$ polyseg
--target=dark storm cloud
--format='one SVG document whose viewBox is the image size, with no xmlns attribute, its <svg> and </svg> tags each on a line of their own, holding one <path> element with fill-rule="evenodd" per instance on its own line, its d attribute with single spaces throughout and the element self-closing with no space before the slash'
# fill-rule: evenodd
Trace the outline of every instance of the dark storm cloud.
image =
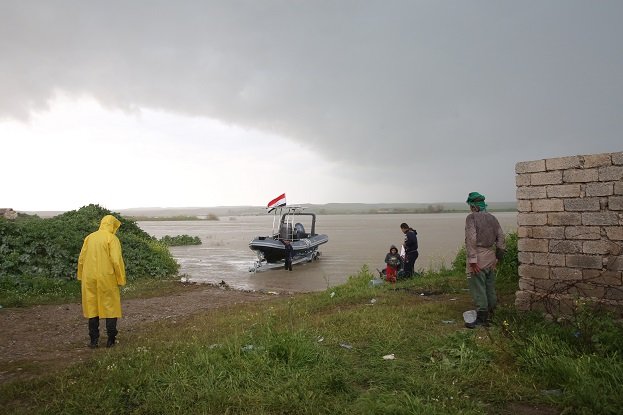
<svg viewBox="0 0 623 415">
<path fill-rule="evenodd" d="M 361 180 L 397 180 L 407 184 L 416 182 L 428 200 L 457 200 L 474 186 L 500 196 L 496 199 L 513 199 L 514 162 L 548 157 L 621 150 L 623 119 L 623 49 L 623 2 L 553 1 L 506 2 L 494 1 L 357 1 L 105 1 L 5 1 L 0 4 L 0 116 L 27 119 L 31 111 L 44 109 L 55 92 L 93 96 L 106 106 L 132 111 L 143 107 L 214 118 L 241 126 L 276 132 L 352 167 L 363 165 Z M 399 164 L 390 177 L 383 166 Z M 413 195 L 393 198 L 405 202 Z"/>
</svg>

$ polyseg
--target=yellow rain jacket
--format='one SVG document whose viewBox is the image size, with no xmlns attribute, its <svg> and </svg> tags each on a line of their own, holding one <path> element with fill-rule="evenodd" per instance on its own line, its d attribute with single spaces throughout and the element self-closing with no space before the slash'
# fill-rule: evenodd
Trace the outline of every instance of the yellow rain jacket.
<svg viewBox="0 0 623 415">
<path fill-rule="evenodd" d="M 87 318 L 97 317 L 104 318 L 110 318 L 121 317 L 121 307 L 119 287 L 126 284 L 125 267 L 123 259 L 120 241 L 115 234 L 122 223 L 112 215 L 106 215 L 101 221 L 99 230 L 88 235 L 85 239 L 79 256 L 77 277 L 81 282 L 83 315 Z"/>
</svg>

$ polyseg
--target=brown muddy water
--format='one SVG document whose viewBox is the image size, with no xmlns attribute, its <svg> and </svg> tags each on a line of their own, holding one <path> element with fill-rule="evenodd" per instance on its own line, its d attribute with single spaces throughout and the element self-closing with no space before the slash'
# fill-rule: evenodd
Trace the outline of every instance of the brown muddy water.
<svg viewBox="0 0 623 415">
<path fill-rule="evenodd" d="M 320 291 L 345 282 L 349 276 L 357 273 L 365 263 L 373 272 L 383 267 L 385 255 L 392 244 L 400 246 L 404 238 L 398 226 L 404 221 L 418 232 L 419 256 L 415 266 L 416 270 L 437 269 L 443 265 L 449 266 L 457 251 L 464 244 L 464 223 L 467 213 L 450 213 L 446 214 L 376 215 L 317 215 L 316 232 L 328 235 L 330 241 L 320 247 L 321 255 L 317 261 L 295 265 L 292 272 L 279 269 L 254 273 L 249 271 L 256 258 L 247 245 L 256 236 L 270 234 L 273 222 L 272 215 L 222 217 L 217 221 L 141 221 L 137 224 L 148 233 L 158 238 L 185 234 L 202 238 L 202 245 L 171 248 L 171 252 L 180 265 L 180 272 L 194 282 L 217 283 L 224 281 L 233 288 L 251 290 L 303 292 Z M 516 212 L 495 213 L 505 232 L 516 230 Z"/>
</svg>

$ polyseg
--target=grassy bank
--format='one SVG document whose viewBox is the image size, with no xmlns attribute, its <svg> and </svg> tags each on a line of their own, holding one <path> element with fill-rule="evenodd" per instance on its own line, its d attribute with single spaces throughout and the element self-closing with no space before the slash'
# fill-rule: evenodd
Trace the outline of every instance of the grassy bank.
<svg viewBox="0 0 623 415">
<path fill-rule="evenodd" d="M 472 306 L 463 275 L 444 270 L 394 285 L 370 286 L 371 275 L 365 268 L 345 284 L 320 293 L 295 295 L 266 304 L 240 305 L 170 323 L 153 324 L 138 333 L 124 333 L 124 343 L 115 349 L 93 351 L 92 358 L 61 372 L 30 381 L 17 381 L 0 386 L 0 407 L 5 414 L 82 414 L 86 413 L 179 414 L 489 414 L 622 413 L 623 406 L 619 397 L 623 371 L 621 327 L 606 315 L 595 316 L 587 308 L 565 322 L 549 322 L 533 314 L 517 314 L 512 308 L 512 291 L 504 288 L 500 294 L 504 304 L 496 316 L 496 325 L 488 329 L 464 330 L 461 314 Z"/>
</svg>

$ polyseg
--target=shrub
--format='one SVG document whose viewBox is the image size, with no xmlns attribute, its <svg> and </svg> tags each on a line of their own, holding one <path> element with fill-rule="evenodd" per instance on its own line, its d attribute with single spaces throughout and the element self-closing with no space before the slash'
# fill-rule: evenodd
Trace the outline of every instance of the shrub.
<svg viewBox="0 0 623 415">
<path fill-rule="evenodd" d="M 197 236 L 192 236 L 184 234 L 185 235 L 172 236 L 166 235 L 160 239 L 160 242 L 167 246 L 178 246 L 197 245 L 202 245 L 201 239 Z"/>
<path fill-rule="evenodd" d="M 102 217 L 113 212 L 96 205 L 91 204 L 74 211 L 70 211 L 53 218 L 45 219 L 34 217 L 12 222 L 0 218 L 0 276 L 24 277 L 73 278 L 76 274 L 77 262 L 84 238 L 90 233 L 98 229 Z M 133 221 L 114 213 L 122 224 L 116 235 L 121 241 L 128 279 L 144 277 L 162 277 L 176 274 L 179 267 L 168 251 L 167 247 L 145 232 Z"/>
</svg>

